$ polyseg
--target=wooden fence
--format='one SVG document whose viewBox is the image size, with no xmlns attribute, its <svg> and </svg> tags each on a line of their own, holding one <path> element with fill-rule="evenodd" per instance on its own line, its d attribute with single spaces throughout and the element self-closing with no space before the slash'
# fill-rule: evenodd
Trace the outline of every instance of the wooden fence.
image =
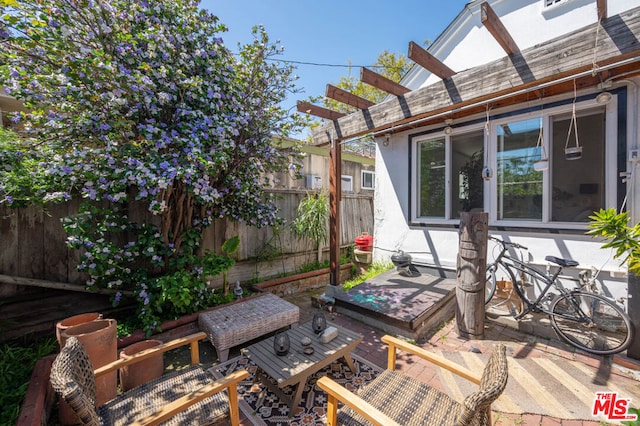
<svg viewBox="0 0 640 426">
<path fill-rule="evenodd" d="M 60 219 L 77 211 L 79 201 L 74 201 L 63 204 L 19 209 L 0 208 L 0 275 L 35 279 L 60 283 L 83 284 L 86 277 L 76 270 L 80 253 L 66 247 L 67 236 L 62 227 Z M 279 273 L 292 271 L 303 263 L 315 259 L 313 243 L 297 239 L 286 224 L 276 229 L 269 227 L 260 229 L 240 223 L 220 219 L 205 231 L 203 238 L 204 247 L 218 252 L 223 241 L 237 234 L 242 242 L 236 256 L 237 264 L 229 274 L 229 279 L 242 281 L 258 277 L 265 278 Z M 341 221 L 341 240 L 343 245 L 352 244 L 357 236 L 364 232 L 373 233 L 373 197 L 369 195 L 343 193 Z M 307 192 L 299 190 L 270 190 L 277 195 L 281 217 L 288 223 L 295 217 L 297 205 Z M 26 289 L 5 283 L 0 285 L 0 297 L 12 296 Z M 129 217 L 147 218 L 145 211 L 130 210 Z"/>
</svg>

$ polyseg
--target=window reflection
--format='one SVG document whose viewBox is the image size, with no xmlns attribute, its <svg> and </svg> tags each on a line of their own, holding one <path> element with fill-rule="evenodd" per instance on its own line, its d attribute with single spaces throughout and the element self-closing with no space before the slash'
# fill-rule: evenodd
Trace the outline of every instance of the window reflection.
<svg viewBox="0 0 640 426">
<path fill-rule="evenodd" d="M 497 165 L 498 189 L 498 211 L 500 219 L 513 219 L 542 220 L 542 172 L 534 170 L 533 163 L 541 157 L 540 148 L 536 148 L 540 127 L 540 120 L 536 118 L 499 125 L 497 134 L 498 140 Z"/>
</svg>

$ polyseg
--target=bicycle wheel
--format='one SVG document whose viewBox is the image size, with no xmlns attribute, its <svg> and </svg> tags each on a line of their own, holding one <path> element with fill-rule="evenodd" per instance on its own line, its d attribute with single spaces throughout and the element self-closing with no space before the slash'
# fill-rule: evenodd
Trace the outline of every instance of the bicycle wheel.
<svg viewBox="0 0 640 426">
<path fill-rule="evenodd" d="M 495 292 L 496 288 L 496 277 L 497 263 L 491 263 L 486 266 L 486 271 L 485 294 L 485 304 L 489 303 L 493 296 Z"/>
<path fill-rule="evenodd" d="M 617 305 L 603 297 L 595 294 L 578 291 L 559 297 L 552 303 L 550 317 L 552 326 L 558 335 L 574 346 L 594 354 L 605 355 L 617 353 L 626 349 L 631 343 L 633 339 L 633 329 L 629 317 Z"/>
<path fill-rule="evenodd" d="M 485 289 L 485 301 L 486 309 L 489 309 L 491 313 L 501 316 L 510 315 L 515 317 L 523 312 L 524 305 L 514 286 L 517 285 L 513 272 L 503 264 L 491 263 L 493 264 L 487 265 Z"/>
</svg>

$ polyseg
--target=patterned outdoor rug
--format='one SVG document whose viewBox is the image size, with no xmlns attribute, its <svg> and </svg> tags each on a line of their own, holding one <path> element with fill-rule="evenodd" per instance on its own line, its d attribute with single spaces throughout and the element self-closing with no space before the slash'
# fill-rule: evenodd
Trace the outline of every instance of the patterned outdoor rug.
<svg viewBox="0 0 640 426">
<path fill-rule="evenodd" d="M 288 405 L 282 401 L 265 386 L 260 383 L 253 385 L 253 379 L 256 369 L 255 364 L 243 355 L 211 368 L 210 371 L 217 379 L 239 369 L 246 369 L 249 373 L 248 378 L 239 384 L 238 393 L 242 398 L 240 402 L 240 410 L 256 425 L 326 425 L 326 406 L 327 394 L 315 385 L 319 378 L 327 375 L 343 386 L 352 391 L 360 388 L 372 380 L 380 372 L 380 368 L 353 354 L 352 356 L 356 369 L 355 374 L 351 372 L 342 359 L 326 367 L 310 377 L 303 391 L 301 402 L 294 416 L 290 415 Z M 293 393 L 292 387 L 284 388 L 285 393 L 289 395 Z"/>
</svg>

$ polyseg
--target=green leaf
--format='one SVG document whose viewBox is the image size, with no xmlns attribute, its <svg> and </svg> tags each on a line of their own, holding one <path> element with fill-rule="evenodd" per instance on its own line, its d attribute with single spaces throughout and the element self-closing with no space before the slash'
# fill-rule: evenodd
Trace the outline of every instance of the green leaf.
<svg viewBox="0 0 640 426">
<path fill-rule="evenodd" d="M 236 252 L 239 247 L 240 243 L 240 241 L 239 236 L 234 236 L 224 242 L 221 249 L 224 254 L 226 255 L 230 255 Z"/>
</svg>

